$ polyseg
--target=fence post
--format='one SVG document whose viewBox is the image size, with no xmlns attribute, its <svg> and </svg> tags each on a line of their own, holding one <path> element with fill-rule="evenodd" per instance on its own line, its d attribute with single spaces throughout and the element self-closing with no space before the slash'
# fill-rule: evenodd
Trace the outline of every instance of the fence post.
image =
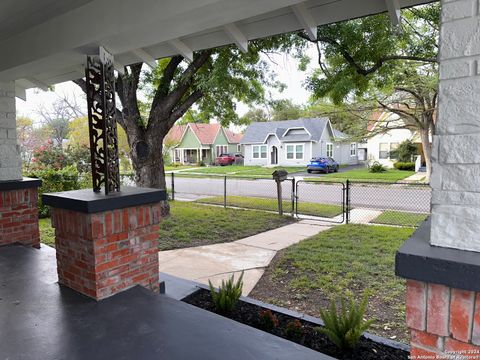
<svg viewBox="0 0 480 360">
<path fill-rule="evenodd" d="M 228 207 L 227 206 L 227 176 L 224 176 L 224 208 Z"/>
<path fill-rule="evenodd" d="M 350 220 L 350 182 L 347 178 L 346 183 L 346 189 L 345 194 L 346 192 L 345 199 L 345 220 L 346 224 L 349 224 Z"/>
<path fill-rule="evenodd" d="M 174 177 L 174 172 L 172 172 L 171 175 L 171 193 L 172 201 L 176 200 L 175 199 L 175 194 Z"/>
<path fill-rule="evenodd" d="M 295 183 L 295 179 L 293 176 L 292 181 L 292 189 L 291 204 L 292 208 L 291 209 L 292 217 L 296 216 L 295 215 L 295 204 L 296 194 Z"/>
</svg>

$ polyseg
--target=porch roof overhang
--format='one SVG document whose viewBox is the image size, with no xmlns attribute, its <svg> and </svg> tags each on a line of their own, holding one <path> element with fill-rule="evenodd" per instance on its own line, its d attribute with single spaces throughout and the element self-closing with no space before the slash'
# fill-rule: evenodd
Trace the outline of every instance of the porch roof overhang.
<svg viewBox="0 0 480 360">
<path fill-rule="evenodd" d="M 310 0 L 306 1 L 296 0 L 167 0 L 163 1 L 149 0 L 45 0 L 40 2 L 35 0 L 5 0 L 0 3 L 0 47 L 2 54 L 0 61 L 0 81 L 16 81 L 18 95 L 24 95 L 24 89 L 35 87 L 45 88 L 56 83 L 76 79 L 84 76 L 85 55 L 96 54 L 100 45 L 114 55 L 117 69 L 122 70 L 125 65 L 141 62 L 153 65 L 156 59 L 182 54 L 186 59 L 191 58 L 194 51 L 235 43 L 242 51 L 246 51 L 247 41 L 277 34 L 304 29 L 312 39 L 315 35 L 315 26 L 388 11 L 394 24 L 398 19 L 399 8 L 431 2 L 431 0 Z"/>
</svg>

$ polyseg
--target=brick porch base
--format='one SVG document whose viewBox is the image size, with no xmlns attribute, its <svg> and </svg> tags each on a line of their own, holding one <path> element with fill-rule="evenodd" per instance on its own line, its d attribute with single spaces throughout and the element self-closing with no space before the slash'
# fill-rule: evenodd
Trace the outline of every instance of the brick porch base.
<svg viewBox="0 0 480 360">
<path fill-rule="evenodd" d="M 426 283 L 412 280 L 407 280 L 407 325 L 411 331 L 411 355 L 415 358 L 430 356 L 434 359 L 438 356 L 448 354 L 455 355 L 460 359 L 462 354 L 468 358 L 480 358 L 480 293 L 452 288 L 442 285 Z"/>
<path fill-rule="evenodd" d="M 16 243 L 20 243 L 27 246 L 40 247 L 40 241 L 38 219 L 38 210 L 37 206 L 38 198 L 38 192 L 37 188 L 41 184 L 40 180 L 34 179 L 23 179 L 25 180 L 0 182 L 0 246 Z"/>
</svg>

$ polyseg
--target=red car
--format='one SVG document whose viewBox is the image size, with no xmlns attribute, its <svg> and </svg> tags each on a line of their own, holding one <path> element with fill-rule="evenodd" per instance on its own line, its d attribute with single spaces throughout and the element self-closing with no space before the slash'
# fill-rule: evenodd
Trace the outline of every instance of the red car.
<svg viewBox="0 0 480 360">
<path fill-rule="evenodd" d="M 240 154 L 220 154 L 220 156 L 215 159 L 215 164 L 218 165 L 222 166 L 231 165 L 237 162 L 242 159 L 243 159 L 243 156 Z"/>
</svg>

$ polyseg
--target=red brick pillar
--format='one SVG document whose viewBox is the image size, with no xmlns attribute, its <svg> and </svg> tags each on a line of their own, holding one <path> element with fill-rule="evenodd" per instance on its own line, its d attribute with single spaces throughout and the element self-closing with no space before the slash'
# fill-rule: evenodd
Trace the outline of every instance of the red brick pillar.
<svg viewBox="0 0 480 360">
<path fill-rule="evenodd" d="M 407 325 L 411 332 L 411 356 L 418 359 L 425 358 L 443 358 L 447 355 L 457 356 L 456 359 L 480 359 L 480 293 L 452 288 L 446 286 L 411 280 L 407 280 L 407 301 L 406 306 Z"/>
<path fill-rule="evenodd" d="M 39 248 L 40 244 L 37 201 L 38 201 L 38 188 L 41 184 L 41 181 L 37 179 L 25 179 L 21 180 L 0 182 L 0 246 L 18 243 L 28 246 Z"/>
<path fill-rule="evenodd" d="M 55 229 L 55 244 L 57 255 L 57 270 L 60 283 L 97 300 L 100 300 L 137 285 L 147 288 L 155 292 L 159 291 L 158 243 L 161 212 L 160 200 L 165 191 L 146 189 L 125 187 L 120 195 L 107 196 L 100 194 L 94 194 L 92 190 L 83 190 L 44 195 L 43 201 L 52 207 L 52 224 Z"/>
</svg>

